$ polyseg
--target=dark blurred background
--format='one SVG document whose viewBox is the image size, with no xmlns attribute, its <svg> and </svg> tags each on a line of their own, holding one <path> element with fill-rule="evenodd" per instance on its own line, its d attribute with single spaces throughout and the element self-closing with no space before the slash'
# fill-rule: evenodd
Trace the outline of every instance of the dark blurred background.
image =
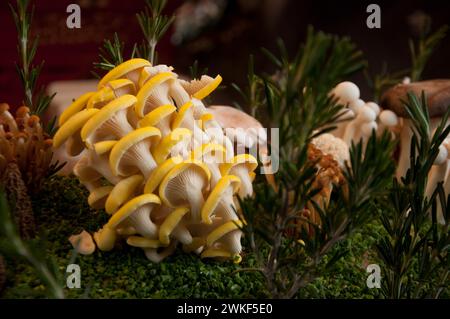
<svg viewBox="0 0 450 319">
<path fill-rule="evenodd" d="M 259 50 L 262 46 L 274 51 L 277 36 L 285 40 L 289 52 L 293 54 L 304 39 L 308 25 L 330 33 L 350 36 L 364 52 L 372 73 L 379 72 L 384 62 L 393 71 L 408 67 L 410 63 L 408 40 L 414 33 L 414 29 L 426 14 L 431 18 L 433 30 L 444 24 L 450 24 L 450 1 L 421 1 L 417 0 L 371 1 L 381 6 L 381 29 L 369 29 L 366 25 L 366 7 L 370 2 L 363 1 L 279 0 L 196 0 L 188 1 L 170 0 L 166 11 L 177 15 L 176 22 L 158 47 L 160 63 L 174 65 L 176 73 L 187 74 L 194 60 L 198 60 L 200 68 L 207 67 L 210 75 L 222 74 L 225 86 L 233 82 L 241 85 L 245 83 L 249 54 L 254 54 L 257 70 L 270 72 L 270 66 Z M 144 0 L 123 1 L 119 0 L 35 0 L 35 16 L 33 26 L 33 35 L 40 34 L 40 44 L 37 55 L 37 61 L 46 60 L 39 84 L 46 85 L 52 81 L 84 79 L 92 78 L 93 62 L 98 61 L 98 49 L 104 39 L 111 39 L 115 31 L 126 44 L 126 53 L 129 54 L 132 43 L 141 41 L 142 37 L 135 16 L 144 6 Z M 7 5 L 8 1 L 2 0 L 0 6 L 0 100 L 15 105 L 21 104 L 21 89 L 14 65 L 17 59 L 15 27 Z M 424 73 L 424 78 L 450 77 L 450 36 L 448 36 L 433 56 Z M 71 2 L 81 5 L 81 29 L 67 29 L 66 24 L 66 8 Z M 239 98 L 229 86 L 213 96 L 213 103 L 228 104 Z M 362 89 L 364 99 L 372 98 L 364 77 L 361 73 L 353 79 Z"/>
</svg>

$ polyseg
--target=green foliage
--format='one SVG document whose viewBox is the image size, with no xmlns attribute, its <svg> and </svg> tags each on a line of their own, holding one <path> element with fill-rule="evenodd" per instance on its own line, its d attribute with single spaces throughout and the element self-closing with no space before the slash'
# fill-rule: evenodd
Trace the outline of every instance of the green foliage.
<svg viewBox="0 0 450 319">
<path fill-rule="evenodd" d="M 430 139 L 430 121 L 426 99 L 423 94 L 420 101 L 416 96 L 409 94 L 408 101 L 403 101 L 413 124 L 413 135 L 411 143 L 411 166 L 401 181 L 395 180 L 386 199 L 380 202 L 384 210 L 380 217 L 386 233 L 377 245 L 377 251 L 380 258 L 383 262 L 383 268 L 387 274 L 383 281 L 382 294 L 388 298 L 437 298 L 449 283 L 450 259 L 449 255 L 450 241 L 449 228 L 450 218 L 448 202 L 441 183 L 436 189 L 430 199 L 425 194 L 429 172 L 439 152 L 439 147 L 450 131 L 450 126 L 446 125 L 450 109 L 443 119 Z M 439 200 L 444 213 L 445 224 L 441 225 L 437 220 L 437 200 Z"/>
<path fill-rule="evenodd" d="M 422 35 L 416 45 L 413 40 L 409 40 L 409 46 L 410 48 L 412 65 L 411 70 L 411 76 L 410 74 L 411 81 L 419 81 L 420 79 L 426 64 L 434 51 L 439 44 L 445 37 L 448 31 L 448 26 L 444 25 L 432 34 L 428 36 Z"/>
<path fill-rule="evenodd" d="M 104 40 L 102 49 L 101 47 L 99 56 L 100 58 L 100 62 L 94 62 L 94 66 L 98 69 L 109 71 L 124 61 L 123 54 L 124 48 L 124 44 L 120 40 L 117 33 L 114 33 L 113 41 L 109 40 Z"/>
<path fill-rule="evenodd" d="M 136 16 L 144 36 L 145 40 L 141 46 L 137 46 L 136 55 L 149 60 L 152 64 L 156 64 L 155 57 L 155 51 L 157 44 L 173 22 L 175 17 L 162 15 L 162 12 L 167 4 L 167 0 L 145 0 L 146 4 L 146 8 Z"/>
<path fill-rule="evenodd" d="M 16 27 L 18 39 L 18 49 L 19 61 L 16 65 L 16 69 L 18 73 L 24 92 L 24 98 L 23 103 L 30 108 L 33 113 L 39 115 L 43 114 L 48 107 L 55 95 L 48 96 L 45 92 L 44 88 L 40 88 L 37 93 L 36 90 L 38 79 L 44 64 L 43 60 L 38 66 L 32 64 L 38 47 L 39 38 L 37 37 L 32 41 L 30 41 L 31 25 L 34 13 L 34 7 L 29 11 L 29 7 L 30 0 L 16 0 L 16 7 L 10 4 L 11 11 Z M 51 127 L 49 131 L 53 131 Z"/>
<path fill-rule="evenodd" d="M 370 75 L 366 71 L 366 77 L 368 80 L 370 85 L 374 92 L 374 100 L 379 102 L 383 90 L 391 86 L 402 82 L 405 77 L 409 75 L 411 82 L 420 81 L 422 76 L 423 71 L 430 57 L 439 44 L 445 37 L 448 31 L 448 26 L 444 25 L 436 31 L 429 35 L 429 27 L 425 26 L 420 35 L 418 41 L 411 39 L 409 41 L 409 45 L 411 57 L 411 67 L 406 69 L 390 73 L 387 68 L 386 64 L 383 64 L 382 70 L 371 79 Z"/>
<path fill-rule="evenodd" d="M 332 129 L 338 119 L 342 107 L 329 97 L 329 92 L 339 81 L 365 66 L 360 53 L 349 39 L 334 37 L 309 28 L 306 42 L 291 61 L 287 55 L 283 43 L 279 42 L 280 58 L 265 50 L 267 55 L 277 68 L 275 77 L 261 76 L 262 86 L 257 84 L 251 62 L 249 82 L 264 91 L 257 96 L 265 96 L 257 104 L 269 114 L 271 121 L 270 126 L 279 128 L 280 160 L 280 169 L 275 175 L 277 191 L 264 182 L 255 184 L 255 197 L 241 202 L 241 207 L 248 226 L 244 228 L 257 262 L 256 266 L 249 269 L 261 273 L 266 283 L 268 296 L 276 298 L 293 298 L 299 290 L 306 287 L 318 277 L 328 274 L 347 251 L 344 249 L 333 251 L 333 247 L 359 228 L 370 218 L 374 200 L 382 195 L 394 171 L 391 155 L 393 144 L 388 134 L 378 138 L 373 134 L 364 150 L 362 142 L 352 146 L 350 163 L 344 172 L 347 188 L 336 187 L 330 203 L 325 209 L 313 202 L 321 221 L 316 224 L 299 216 L 320 190 L 313 186 L 317 171 L 316 166 L 307 159 L 307 149 L 312 138 Z M 309 224 L 313 229 L 312 234 L 303 227 L 296 239 L 287 234 L 293 220 L 298 220 Z M 247 101 L 252 101 L 257 95 L 250 86 Z"/>
<path fill-rule="evenodd" d="M 13 222 L 9 206 L 3 189 L 0 193 L 0 252 L 5 255 L 22 258 L 32 266 L 40 280 L 46 287 L 46 294 L 51 298 L 64 298 L 64 293 L 60 283 L 61 279 L 54 260 L 46 254 L 45 245 L 45 241 L 39 240 L 32 240 L 25 242 L 21 239 Z"/>
</svg>

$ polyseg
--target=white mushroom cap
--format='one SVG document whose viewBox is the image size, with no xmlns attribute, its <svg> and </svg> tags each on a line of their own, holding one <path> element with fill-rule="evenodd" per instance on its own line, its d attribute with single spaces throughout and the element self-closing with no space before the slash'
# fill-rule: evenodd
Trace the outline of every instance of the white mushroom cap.
<svg viewBox="0 0 450 319">
<path fill-rule="evenodd" d="M 338 97 L 340 101 L 346 104 L 359 99 L 360 97 L 360 91 L 357 85 L 352 82 L 347 81 L 339 83 L 333 90 L 334 95 Z"/>
<path fill-rule="evenodd" d="M 384 125 L 388 127 L 393 127 L 398 125 L 399 123 L 399 119 L 398 117 L 393 111 L 389 110 L 382 110 L 379 116 L 380 122 Z"/>
</svg>

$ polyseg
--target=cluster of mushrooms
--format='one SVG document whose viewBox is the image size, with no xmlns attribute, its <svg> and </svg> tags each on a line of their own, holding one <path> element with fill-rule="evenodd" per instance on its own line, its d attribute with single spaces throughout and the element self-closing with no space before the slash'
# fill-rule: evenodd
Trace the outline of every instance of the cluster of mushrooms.
<svg viewBox="0 0 450 319">
<path fill-rule="evenodd" d="M 427 100 L 428 112 L 430 116 L 430 136 L 433 134 L 450 105 L 450 80 L 442 79 L 414 82 L 410 83 L 408 78 L 384 92 L 380 100 L 380 105 L 373 102 L 364 102 L 360 97 L 360 90 L 353 82 L 342 82 L 333 89 L 332 93 L 344 107 L 342 117 L 348 121 L 340 123 L 332 133 L 336 137 L 342 139 L 349 147 L 353 141 L 357 143 L 361 138 L 365 143 L 374 129 L 379 135 L 386 129 L 399 141 L 399 151 L 396 175 L 398 179 L 405 175 L 410 166 L 410 152 L 413 130 L 411 121 L 402 102 L 408 100 L 407 93 L 411 92 L 420 97 L 423 91 Z M 445 193 L 450 194 L 450 137 L 447 137 L 442 144 L 438 155 L 430 172 L 426 191 L 426 195 L 430 198 L 438 183 L 444 182 Z M 442 210 L 438 202 L 438 220 L 444 224 Z"/>
<path fill-rule="evenodd" d="M 54 137 L 54 148 L 64 146 L 68 155 L 77 158 L 73 171 L 80 181 L 89 191 L 88 204 L 95 209 L 104 209 L 110 216 L 109 221 L 91 237 L 86 231 L 69 238 L 80 253 L 89 254 L 95 250 L 95 246 L 104 251 L 112 250 L 119 239 L 125 240 L 128 245 L 143 249 L 147 258 L 154 262 L 159 262 L 172 253 L 180 243 L 185 252 L 195 252 L 203 258 L 207 257 L 240 261 L 242 226 L 237 199 L 237 195 L 243 198 L 253 193 L 252 184 L 257 163 L 254 157 L 246 153 L 236 154 L 234 144 L 202 102 L 221 82 L 221 76 L 214 78 L 206 76 L 190 81 L 180 79 L 170 66 L 162 65 L 152 66 L 149 61 L 142 59 L 131 59 L 119 65 L 104 76 L 99 82 L 97 91 L 84 94 L 74 101 L 59 117 L 59 129 Z"/>
<path fill-rule="evenodd" d="M 20 233 L 23 238 L 30 238 L 34 236 L 35 230 L 34 217 L 31 204 L 30 195 L 38 192 L 52 164 L 52 140 L 42 127 L 40 119 L 37 115 L 33 115 L 28 107 L 22 106 L 16 110 L 15 115 L 11 114 L 9 105 L 5 103 L 0 103 L 0 178 L 8 199 L 10 202 L 15 204 L 14 217 L 19 229 Z"/>
</svg>

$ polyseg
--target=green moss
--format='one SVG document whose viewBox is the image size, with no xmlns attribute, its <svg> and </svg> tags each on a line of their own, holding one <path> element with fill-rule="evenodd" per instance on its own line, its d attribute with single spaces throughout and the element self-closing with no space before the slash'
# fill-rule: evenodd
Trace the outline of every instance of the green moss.
<svg viewBox="0 0 450 319">
<path fill-rule="evenodd" d="M 87 297 L 94 298 L 258 298 L 265 297 L 264 283 L 260 274 L 253 272 L 235 272 L 238 268 L 252 266 L 254 262 L 251 253 L 245 256 L 242 264 L 238 266 L 231 263 L 208 260 L 202 260 L 195 255 L 178 251 L 158 265 L 148 261 L 140 249 L 120 245 L 111 252 L 96 252 L 89 256 L 78 256 L 75 262 L 81 266 L 82 289 L 66 289 L 67 296 L 71 298 Z M 48 243 L 46 250 L 48 254 L 54 257 L 62 278 L 72 256 L 72 248 L 68 240 L 69 236 L 84 229 L 90 232 L 94 232 L 107 221 L 107 215 L 103 212 L 97 212 L 89 208 L 86 201 L 87 193 L 75 178 L 55 177 L 47 182 L 43 190 L 33 201 L 37 222 Z M 355 234 L 352 238 L 338 245 L 335 249 L 349 249 L 350 253 L 338 263 L 331 275 L 319 278 L 299 293 L 298 297 L 305 298 L 372 298 L 377 296 L 377 289 L 366 289 L 366 277 L 365 264 L 374 262 L 371 255 L 367 254 L 376 239 L 371 234 L 378 234 L 379 225 L 369 225 L 360 233 Z M 34 274 L 33 269 L 27 265 L 16 260 L 8 260 L 8 278 L 7 288 L 2 297 L 10 298 L 19 297 L 39 297 L 44 293 L 44 288 Z"/>
</svg>

